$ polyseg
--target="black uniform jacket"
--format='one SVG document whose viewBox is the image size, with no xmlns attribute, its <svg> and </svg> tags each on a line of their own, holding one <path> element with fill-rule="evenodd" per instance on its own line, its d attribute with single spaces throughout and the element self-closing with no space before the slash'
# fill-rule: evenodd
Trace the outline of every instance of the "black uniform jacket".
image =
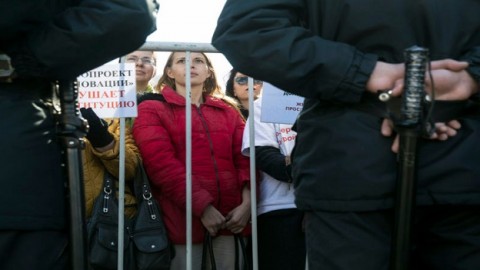
<svg viewBox="0 0 480 270">
<path fill-rule="evenodd" d="M 366 100 L 365 86 L 377 60 L 393 63 L 402 63 L 404 49 L 416 45 L 429 48 L 431 60 L 450 58 L 470 62 L 469 73 L 478 80 L 480 76 L 480 1 L 476 0 L 277 0 L 228 0 L 222 12 L 212 40 L 214 46 L 225 55 L 236 69 L 255 78 L 266 80 L 285 90 L 306 97 L 303 110 L 296 123 L 298 134 L 296 148 L 293 155 L 293 170 L 296 192 L 296 204 L 303 209 L 315 209 L 339 211 L 365 211 L 392 207 L 398 157 L 390 150 L 393 138 L 383 137 L 380 133 L 381 118 L 352 108 Z M 480 204 L 480 120 L 478 115 L 467 115 L 460 119 L 463 125 L 457 136 L 443 142 L 422 139 L 419 151 L 417 203 L 422 205 L 441 204 Z"/>
<path fill-rule="evenodd" d="M 147 4 L 146 0 L 110 0 L 106 1 L 86 0 L 65 0 L 61 1 L 53 0 L 1 0 L 0 5 L 0 51 L 8 54 L 12 59 L 13 64 L 20 77 L 37 77 L 59 79 L 71 79 L 110 60 L 137 49 L 145 42 L 146 37 L 156 29 L 154 17 Z"/>
<path fill-rule="evenodd" d="M 51 98 L 53 93 L 50 81 L 58 79 L 73 79 L 83 73 L 115 58 L 126 54 L 140 47 L 155 28 L 155 22 L 145 0 L 1 0 L 0 5 L 0 54 L 9 54 L 17 76 L 11 83 L 0 79 L 0 110 L 2 131 L 0 137 L 2 152 L 0 178 L 0 188 L 2 195 L 0 206 L 0 230 L 10 230 L 61 229 L 65 227 L 66 214 L 65 177 L 62 176 L 59 145 L 55 131 L 55 123 L 51 112 L 51 108 L 43 98 Z"/>
</svg>

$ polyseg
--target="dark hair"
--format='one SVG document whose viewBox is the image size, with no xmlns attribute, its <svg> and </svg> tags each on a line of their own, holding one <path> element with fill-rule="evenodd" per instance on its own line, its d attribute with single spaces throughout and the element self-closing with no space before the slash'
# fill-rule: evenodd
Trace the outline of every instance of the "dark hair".
<svg viewBox="0 0 480 270">
<path fill-rule="evenodd" d="M 230 70 L 229 77 L 226 83 L 226 92 L 225 90 L 226 95 L 239 101 L 237 97 L 235 96 L 234 91 L 234 79 L 236 75 L 239 72 L 234 68 Z"/>
</svg>

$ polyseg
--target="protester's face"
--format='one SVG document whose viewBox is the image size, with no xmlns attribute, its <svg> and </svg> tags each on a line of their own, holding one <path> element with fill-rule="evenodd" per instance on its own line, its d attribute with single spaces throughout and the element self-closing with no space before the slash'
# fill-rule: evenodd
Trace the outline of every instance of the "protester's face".
<svg viewBox="0 0 480 270">
<path fill-rule="evenodd" d="M 155 76 L 155 70 L 156 72 L 155 64 L 156 60 L 155 60 L 153 52 L 147 51 L 136 51 L 131 53 L 126 56 L 126 62 L 135 63 L 136 79 L 137 83 L 142 84 L 148 83 L 153 76 Z"/>
<path fill-rule="evenodd" d="M 200 53 L 191 53 L 191 62 L 190 75 L 192 88 L 194 86 L 203 85 L 207 78 L 211 76 L 210 70 L 207 64 L 207 61 L 204 55 Z M 185 73 L 186 63 L 186 53 L 182 52 L 175 52 L 172 58 L 172 63 L 171 67 L 167 71 L 167 75 L 171 78 L 175 80 L 175 83 L 180 85 L 185 86 L 186 77 Z"/>
<path fill-rule="evenodd" d="M 240 100 L 248 100 L 248 76 L 245 75 L 239 72 L 237 72 L 234 78 L 234 85 L 233 83 L 234 95 Z M 260 94 L 264 83 L 258 80 L 254 80 L 254 84 L 253 88 L 254 96 L 255 100 Z"/>
</svg>

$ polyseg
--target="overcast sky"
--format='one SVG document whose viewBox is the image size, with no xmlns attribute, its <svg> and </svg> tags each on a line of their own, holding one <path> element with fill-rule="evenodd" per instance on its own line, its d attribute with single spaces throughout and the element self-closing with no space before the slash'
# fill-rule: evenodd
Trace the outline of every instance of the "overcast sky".
<svg viewBox="0 0 480 270">
<path fill-rule="evenodd" d="M 188 42 L 203 43 L 210 43 L 212 35 L 216 26 L 217 19 L 226 0 L 157 0 L 160 4 L 160 9 L 157 18 L 157 31 L 148 37 L 148 41 Z M 219 53 L 207 55 L 212 61 L 217 74 L 218 81 L 222 86 L 223 90 L 231 66 L 225 58 Z M 156 66 L 160 69 L 156 72 L 160 74 L 169 53 L 161 53 Z"/>
</svg>

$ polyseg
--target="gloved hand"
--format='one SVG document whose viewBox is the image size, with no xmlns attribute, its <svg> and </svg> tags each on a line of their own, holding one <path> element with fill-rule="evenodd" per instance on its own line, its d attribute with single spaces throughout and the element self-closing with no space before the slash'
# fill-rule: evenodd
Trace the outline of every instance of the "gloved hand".
<svg viewBox="0 0 480 270">
<path fill-rule="evenodd" d="M 87 120 L 89 125 L 89 129 L 86 138 L 89 140 L 93 147 L 98 148 L 106 146 L 112 142 L 114 138 L 112 134 L 108 130 L 108 123 L 104 120 L 99 118 L 91 108 L 79 108 L 83 118 Z"/>
</svg>

